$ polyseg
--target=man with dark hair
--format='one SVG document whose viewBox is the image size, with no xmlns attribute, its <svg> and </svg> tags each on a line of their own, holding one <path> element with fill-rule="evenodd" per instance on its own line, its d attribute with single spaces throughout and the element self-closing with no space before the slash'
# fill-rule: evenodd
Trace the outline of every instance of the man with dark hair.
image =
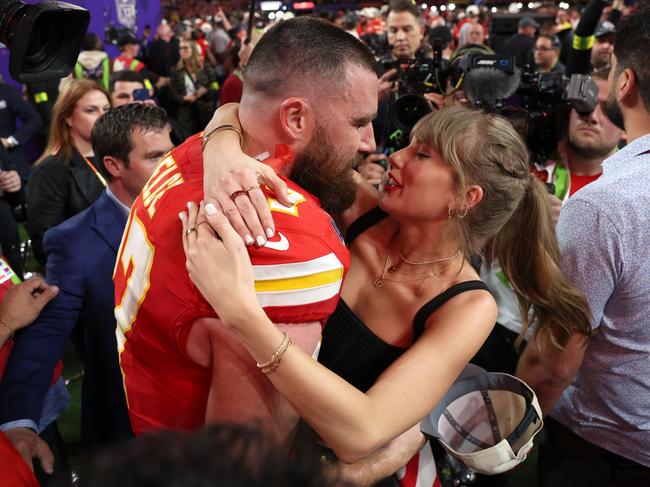
<svg viewBox="0 0 650 487">
<path fill-rule="evenodd" d="M 109 84 L 109 92 L 111 100 L 111 104 L 113 108 L 134 102 L 133 92 L 138 89 L 145 89 L 145 79 L 143 75 L 135 71 L 127 70 L 119 70 L 121 71 L 116 71 L 111 74 Z"/>
<path fill-rule="evenodd" d="M 594 70 L 606 69 L 610 67 L 610 62 L 611 54 L 613 50 L 615 34 L 615 27 L 613 23 L 609 21 L 603 21 L 598 23 L 594 35 L 595 40 L 591 50 L 591 63 Z"/>
<path fill-rule="evenodd" d="M 561 212 L 557 231 L 563 270 L 576 287 L 587 296 L 592 315 L 592 333 L 588 341 L 581 335 L 572 336 L 564 350 L 551 353 L 528 346 L 521 360 L 519 375 L 531 385 L 537 394 L 543 410 L 551 414 L 545 425 L 549 437 L 540 452 L 539 469 L 543 486 L 554 487 L 574 486 L 609 487 L 650 485 L 650 342 L 648 319 L 650 312 L 650 252 L 646 237 L 650 234 L 650 202 L 648 198 L 648 165 L 650 161 L 650 68 L 646 56 L 650 49 L 650 9 L 642 8 L 619 24 L 609 79 L 609 89 L 605 112 L 612 122 L 626 130 L 629 144 L 603 162 L 603 176 L 571 197 Z"/>
<path fill-rule="evenodd" d="M 540 34 L 536 40 L 533 50 L 536 72 L 545 73 L 563 73 L 565 68 L 559 59 L 561 46 L 560 41 L 555 35 Z"/>
<path fill-rule="evenodd" d="M 55 365 L 61 357 L 68 337 L 76 326 L 82 326 L 85 344 L 81 437 L 82 445 L 87 448 L 97 447 L 123 440 L 132 436 L 128 420 L 116 350 L 112 276 L 117 250 L 131 204 L 165 153 L 172 149 L 166 114 L 162 108 L 140 104 L 131 104 L 110 110 L 95 123 L 91 137 L 96 160 L 102 161 L 108 183 L 105 191 L 90 208 L 46 232 L 44 240 L 44 249 L 47 256 L 47 278 L 49 283 L 57 285 L 60 290 L 57 296 L 43 311 L 32 326 L 17 336 L 0 388 L 0 426 L 14 442 L 27 463 L 31 463 L 33 439 L 37 433 L 43 402 Z"/>
<path fill-rule="evenodd" d="M 270 207 L 275 217 L 275 227 L 260 228 L 246 238 L 258 276 L 258 297 L 268 313 L 296 344 L 311 354 L 316 351 L 322 325 L 334 309 L 349 256 L 330 216 L 324 210 L 339 211 L 351 205 L 355 198 L 352 164 L 360 152 L 373 152 L 374 142 L 371 121 L 376 116 L 378 83 L 373 56 L 360 41 L 330 24 L 303 16 L 283 22 L 270 29 L 257 44 L 246 67 L 239 117 L 246 138 L 245 153 L 258 157 L 280 172 L 289 188 L 289 201 L 280 204 L 271 192 L 255 183 L 247 187 L 231 187 L 231 197 L 222 204 L 244 204 L 245 194 Z M 255 418 L 279 438 L 286 441 L 297 423 L 297 415 L 250 360 L 188 278 L 178 213 L 203 197 L 202 139 L 197 135 L 173 151 L 154 174 L 133 207 L 115 270 L 116 312 L 120 357 L 131 420 L 136 435 L 159 429 L 195 430 L 207 423 L 219 421 L 247 422 Z M 215 131 L 205 130 L 205 145 L 212 147 L 215 136 L 237 136 L 231 126 L 220 126 Z M 268 170 L 267 176 L 277 182 L 278 176 Z"/>
<path fill-rule="evenodd" d="M 386 28 L 388 40 L 391 50 L 391 58 L 398 60 L 405 60 L 414 59 L 416 52 L 421 46 L 424 34 L 424 26 L 420 20 L 420 13 L 418 7 L 413 3 L 408 0 L 393 0 L 389 5 L 389 9 L 386 21 Z"/>
<path fill-rule="evenodd" d="M 211 425 L 203 430 L 191 433 L 166 431 L 149 434 L 137 439 L 130 444 L 104 451 L 82 467 L 80 474 L 81 484 L 91 487 L 140 487 L 145 484 L 160 487 L 196 486 L 199 478 L 201 485 L 236 487 L 250 487 L 263 485 L 267 487 L 353 487 L 341 479 L 331 465 L 322 462 L 313 444 L 305 443 L 297 446 L 292 456 L 287 456 L 279 445 L 258 424 L 244 425 L 223 423 Z"/>
</svg>

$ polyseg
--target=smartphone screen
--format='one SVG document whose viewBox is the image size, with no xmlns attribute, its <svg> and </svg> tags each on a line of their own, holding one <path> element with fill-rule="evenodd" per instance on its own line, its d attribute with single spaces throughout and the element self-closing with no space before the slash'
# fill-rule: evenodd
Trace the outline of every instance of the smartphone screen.
<svg viewBox="0 0 650 487">
<path fill-rule="evenodd" d="M 145 88 L 139 88 L 141 89 L 137 89 L 133 90 L 133 97 L 134 101 L 144 101 L 149 99 L 149 90 Z"/>
</svg>

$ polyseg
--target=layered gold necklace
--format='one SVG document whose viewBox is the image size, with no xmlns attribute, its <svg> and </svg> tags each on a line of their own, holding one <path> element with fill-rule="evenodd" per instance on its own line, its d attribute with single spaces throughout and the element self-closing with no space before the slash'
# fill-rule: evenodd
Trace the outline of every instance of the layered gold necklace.
<svg viewBox="0 0 650 487">
<path fill-rule="evenodd" d="M 398 251 L 398 255 L 402 262 L 407 264 L 416 266 L 421 265 L 426 265 L 439 262 L 449 262 L 436 271 L 420 276 L 408 278 L 400 279 L 386 276 L 392 274 L 400 272 L 399 265 L 391 265 L 391 258 L 389 254 L 386 258 L 381 275 L 374 279 L 373 284 L 376 288 L 382 288 L 385 281 L 402 282 L 407 282 L 422 281 L 415 292 L 416 296 L 420 296 L 427 281 L 432 277 L 437 277 L 454 264 L 458 258 L 463 256 L 463 252 L 459 249 L 455 254 L 449 257 L 438 259 L 434 259 L 417 262 L 408 260 Z"/>
</svg>

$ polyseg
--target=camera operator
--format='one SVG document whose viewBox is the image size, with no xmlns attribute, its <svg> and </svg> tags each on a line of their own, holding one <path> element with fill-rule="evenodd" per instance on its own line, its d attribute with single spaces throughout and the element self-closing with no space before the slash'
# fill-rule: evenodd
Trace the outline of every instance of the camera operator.
<svg viewBox="0 0 650 487">
<path fill-rule="evenodd" d="M 391 140 L 396 131 L 391 122 L 391 104 L 398 97 L 399 81 L 397 81 L 398 71 L 394 67 L 385 71 L 380 78 L 378 116 L 373 123 L 378 152 L 374 154 L 369 154 L 359 165 L 357 169 L 364 178 L 377 187 L 381 186 L 386 173 L 387 157 L 391 151 Z M 386 23 L 387 37 L 390 50 L 380 65 L 380 72 L 391 62 L 414 60 L 421 50 L 425 31 L 418 7 L 407 0 L 394 0 L 390 2 Z M 424 94 L 425 98 L 439 107 L 443 105 L 443 96 L 434 94 Z"/>
<path fill-rule="evenodd" d="M 552 204 L 556 222 L 562 205 L 572 195 L 586 185 L 596 180 L 602 173 L 601 163 L 614 152 L 625 134 L 607 118 L 602 108 L 605 104 L 607 99 L 607 70 L 594 73 L 592 77 L 598 88 L 598 104 L 593 112 L 587 115 L 579 115 L 574 109 L 570 112 L 567 139 L 559 143 L 557 161 L 550 161 L 545 166 L 535 165 L 534 172 L 544 182 L 552 184 L 553 193 Z"/>
</svg>

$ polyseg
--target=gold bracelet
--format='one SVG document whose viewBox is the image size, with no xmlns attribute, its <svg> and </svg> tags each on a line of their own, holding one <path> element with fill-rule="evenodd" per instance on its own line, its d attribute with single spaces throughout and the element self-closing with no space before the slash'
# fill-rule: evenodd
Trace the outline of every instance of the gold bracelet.
<svg viewBox="0 0 650 487">
<path fill-rule="evenodd" d="M 269 360 L 262 364 L 256 362 L 257 367 L 261 369 L 269 366 L 273 364 L 277 358 L 277 357 L 282 351 L 283 347 L 285 347 L 287 342 L 289 338 L 285 331 L 283 334 L 283 340 L 278 348 L 271 356 Z"/>
<path fill-rule="evenodd" d="M 261 372 L 265 374 L 269 374 L 276 370 L 278 367 L 284 354 L 293 343 L 290 337 L 286 342 L 286 346 L 281 350 L 273 363 L 266 367 L 261 368 Z"/>
<path fill-rule="evenodd" d="M 217 127 L 212 130 L 206 135 L 202 136 L 202 152 L 204 152 L 207 144 L 213 136 L 222 131 L 227 130 L 231 130 L 237 133 L 239 137 L 240 141 L 240 148 L 243 148 L 244 142 L 242 133 L 240 129 L 233 125 L 229 124 L 224 124 L 226 125 L 221 125 Z"/>
<path fill-rule="evenodd" d="M 12 340 L 14 337 L 14 331 L 9 325 L 7 322 L 1 319 L 0 320 L 0 325 L 1 325 L 7 328 L 10 332 L 10 336 L 8 340 Z"/>
</svg>

